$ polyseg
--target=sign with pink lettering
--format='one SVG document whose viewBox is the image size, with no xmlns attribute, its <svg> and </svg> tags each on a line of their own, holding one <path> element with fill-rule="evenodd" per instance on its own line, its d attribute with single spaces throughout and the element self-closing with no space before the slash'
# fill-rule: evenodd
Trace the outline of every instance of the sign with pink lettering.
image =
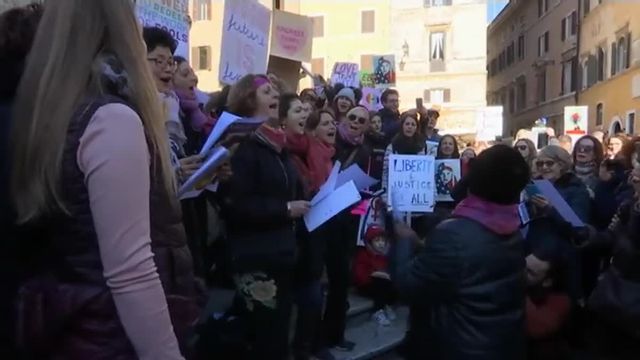
<svg viewBox="0 0 640 360">
<path fill-rule="evenodd" d="M 264 74 L 267 70 L 267 61 L 269 48 L 270 10 L 256 1 L 225 1 L 224 8 L 224 15 L 222 27 L 222 39 L 220 51 L 219 81 L 225 84 L 233 84 L 247 74 Z"/>
<path fill-rule="evenodd" d="M 189 31 L 188 0 L 138 0 L 136 3 L 136 14 L 139 20 L 144 27 L 156 27 L 161 28 L 169 32 L 178 43 L 178 46 L 175 55 L 179 55 L 188 59 L 189 57 Z"/>
<path fill-rule="evenodd" d="M 276 56 L 292 60 L 303 62 L 310 62 L 312 57 L 312 31 L 313 27 L 311 18 L 294 14 L 288 12 L 277 10 L 273 11 L 271 46 L 270 55 Z"/>
</svg>

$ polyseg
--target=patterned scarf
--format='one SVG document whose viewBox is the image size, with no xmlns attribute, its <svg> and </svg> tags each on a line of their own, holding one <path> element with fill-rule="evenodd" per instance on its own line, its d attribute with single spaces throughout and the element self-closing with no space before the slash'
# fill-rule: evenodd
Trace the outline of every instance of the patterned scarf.
<svg viewBox="0 0 640 360">
<path fill-rule="evenodd" d="M 114 54 L 105 51 L 99 54 L 95 60 L 93 66 L 94 81 L 102 93 L 113 95 L 117 96 L 128 102 L 131 100 L 131 89 L 129 85 L 129 77 L 121 62 Z"/>
<path fill-rule="evenodd" d="M 359 136 L 355 137 L 351 134 L 349 130 L 349 125 L 350 127 L 349 121 L 342 121 L 338 126 L 338 131 L 339 135 L 343 140 L 349 144 L 354 146 L 363 144 L 364 140 L 364 134 Z"/>
<path fill-rule="evenodd" d="M 576 162 L 574 166 L 574 172 L 578 178 L 584 181 L 588 180 L 592 177 L 596 176 L 596 163 L 593 161 L 589 162 Z"/>
<path fill-rule="evenodd" d="M 270 126 L 266 123 L 264 123 L 255 131 L 255 135 L 257 139 L 270 147 L 279 154 L 280 154 L 286 145 L 286 136 L 285 132 L 281 129 L 276 129 Z"/>
</svg>

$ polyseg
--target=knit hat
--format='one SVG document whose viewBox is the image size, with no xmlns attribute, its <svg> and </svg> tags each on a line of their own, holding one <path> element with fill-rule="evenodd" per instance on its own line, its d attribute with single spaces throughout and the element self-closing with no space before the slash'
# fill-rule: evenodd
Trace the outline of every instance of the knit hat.
<svg viewBox="0 0 640 360">
<path fill-rule="evenodd" d="M 354 106 L 356 103 L 354 90 L 348 87 L 344 87 L 336 94 L 335 98 L 336 102 L 339 97 L 344 97 L 349 99 L 352 103 Z"/>
<path fill-rule="evenodd" d="M 470 165 L 470 169 L 468 177 L 470 193 L 480 198 L 493 203 L 503 205 L 511 205 L 519 203 L 521 193 L 530 180 L 530 169 L 523 157 L 517 151 L 510 147 L 505 145 L 495 145 L 481 153 Z"/>
<path fill-rule="evenodd" d="M 385 235 L 385 230 L 381 227 L 377 225 L 370 225 L 367 229 L 367 230 L 364 237 L 365 241 L 368 243 L 372 241 L 376 238 Z"/>
</svg>

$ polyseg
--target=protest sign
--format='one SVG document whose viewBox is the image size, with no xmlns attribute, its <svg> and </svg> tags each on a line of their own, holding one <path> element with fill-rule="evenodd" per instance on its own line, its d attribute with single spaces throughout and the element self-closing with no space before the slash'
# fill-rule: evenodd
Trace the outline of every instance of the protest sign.
<svg viewBox="0 0 640 360">
<path fill-rule="evenodd" d="M 225 1 L 224 8 L 224 20 L 222 26 L 222 36 L 219 75 L 220 82 L 227 84 L 233 84 L 242 77 L 248 74 L 266 74 L 270 24 L 270 10 L 256 1 Z"/>
<path fill-rule="evenodd" d="M 370 87 L 362 88 L 362 98 L 359 105 L 365 106 L 369 111 L 377 111 L 383 108 L 381 103 L 381 99 L 382 89 L 379 89 Z"/>
<path fill-rule="evenodd" d="M 395 205 L 393 211 L 416 212 L 432 212 L 434 207 L 435 186 L 434 185 L 434 164 L 435 158 L 431 156 L 419 155 L 391 155 L 389 158 L 389 197 Z"/>
<path fill-rule="evenodd" d="M 461 164 L 459 159 L 453 159 L 449 160 L 435 160 L 435 172 L 436 194 L 436 201 L 443 202 L 450 202 L 454 201 L 451 195 L 452 192 L 461 177 Z"/>
<path fill-rule="evenodd" d="M 587 135 L 588 123 L 588 106 L 566 106 L 564 109 L 564 126 L 565 134 L 570 136 L 574 142 L 571 142 L 575 145 L 579 139 L 583 136 Z"/>
<path fill-rule="evenodd" d="M 312 32 L 313 26 L 311 18 L 294 14 L 287 12 L 278 10 L 274 10 L 273 15 L 273 19 L 271 43 L 270 55 L 301 62 L 307 62 L 311 61 L 312 53 L 312 43 L 313 39 Z"/>
<path fill-rule="evenodd" d="M 435 141 L 427 141 L 425 142 L 426 146 L 426 155 L 437 156 L 437 151 L 439 146 L 439 142 Z"/>
<path fill-rule="evenodd" d="M 395 55 L 381 55 L 373 57 L 374 73 L 374 77 L 375 87 L 382 88 L 386 88 L 395 86 L 396 82 L 395 59 Z"/>
<path fill-rule="evenodd" d="M 282 82 L 286 85 L 286 89 L 282 90 L 285 92 L 297 92 L 301 75 L 301 61 L 293 60 L 271 55 L 269 57 L 268 74 L 273 74 Z"/>
<path fill-rule="evenodd" d="M 503 106 L 489 106 L 487 107 L 483 107 L 476 110 L 476 141 L 494 141 L 497 136 L 502 136 L 503 130 Z"/>
<path fill-rule="evenodd" d="M 364 237 L 367 230 L 370 226 L 375 225 L 384 228 L 385 226 L 384 216 L 385 214 L 385 207 L 381 197 L 375 197 L 364 201 L 366 206 L 365 212 L 360 217 L 359 228 L 357 238 L 357 246 L 365 246 Z"/>
<path fill-rule="evenodd" d="M 358 75 L 361 87 L 375 88 L 375 78 L 372 72 L 368 71 L 359 71 Z"/>
<path fill-rule="evenodd" d="M 189 31 L 188 8 L 188 0 L 138 0 L 136 3 L 136 16 L 144 27 L 156 27 L 161 28 L 169 32 L 176 41 L 178 41 L 178 46 L 175 55 L 179 55 L 189 59 Z"/>
<path fill-rule="evenodd" d="M 359 87 L 360 83 L 359 82 L 358 73 L 359 65 L 355 63 L 337 62 L 333 68 L 331 79 L 332 84 L 341 83 L 348 87 Z"/>
</svg>

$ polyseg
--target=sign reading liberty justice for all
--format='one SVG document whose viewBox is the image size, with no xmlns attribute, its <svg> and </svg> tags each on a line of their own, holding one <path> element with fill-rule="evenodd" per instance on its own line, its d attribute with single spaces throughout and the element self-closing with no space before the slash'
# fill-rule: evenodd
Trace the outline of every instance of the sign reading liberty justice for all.
<svg viewBox="0 0 640 360">
<path fill-rule="evenodd" d="M 189 59 L 189 32 L 188 9 L 188 0 L 138 0 L 136 3 L 136 15 L 144 27 L 156 27 L 164 29 L 171 33 L 175 40 L 178 41 L 178 46 L 175 54 Z"/>
<path fill-rule="evenodd" d="M 435 158 L 432 156 L 418 155 L 391 155 L 389 159 L 389 195 L 394 205 L 394 211 L 409 212 L 433 212 L 435 201 L 435 188 L 434 184 Z"/>
<path fill-rule="evenodd" d="M 220 57 L 219 80 L 225 84 L 233 84 L 246 74 L 264 74 L 267 70 L 267 60 L 269 48 L 270 10 L 256 1 L 225 1 L 224 12 L 224 20 L 222 26 L 222 39 Z"/>
</svg>

